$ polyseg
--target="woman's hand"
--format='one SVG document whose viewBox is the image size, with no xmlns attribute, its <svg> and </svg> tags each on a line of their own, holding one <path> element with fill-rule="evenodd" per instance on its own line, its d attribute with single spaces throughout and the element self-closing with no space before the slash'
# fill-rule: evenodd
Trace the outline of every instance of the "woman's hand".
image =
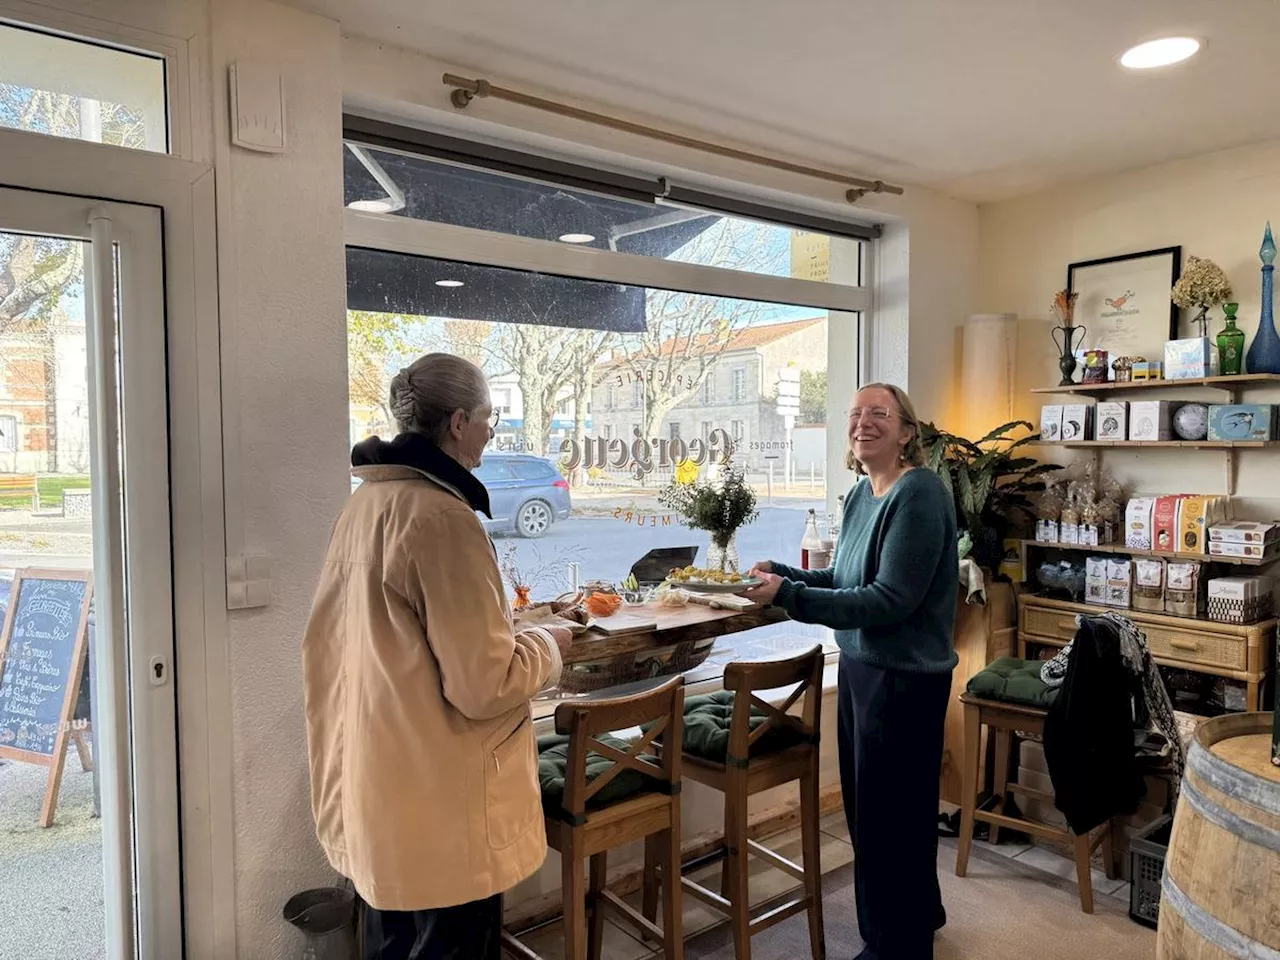
<svg viewBox="0 0 1280 960">
<path fill-rule="evenodd" d="M 749 572 L 748 576 L 754 578 L 760 578 L 762 574 L 772 574 L 773 570 L 773 564 L 769 561 L 759 561 L 753 565 Z"/>
<path fill-rule="evenodd" d="M 758 565 L 752 569 L 751 574 L 762 581 L 760 585 L 743 590 L 741 595 L 754 602 L 761 605 L 768 605 L 773 602 L 783 581 L 783 578 L 763 570 Z"/>
</svg>

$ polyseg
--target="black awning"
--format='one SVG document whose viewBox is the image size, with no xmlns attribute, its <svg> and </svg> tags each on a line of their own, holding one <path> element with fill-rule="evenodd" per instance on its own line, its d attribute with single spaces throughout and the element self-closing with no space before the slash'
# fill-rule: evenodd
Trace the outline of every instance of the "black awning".
<svg viewBox="0 0 1280 960">
<path fill-rule="evenodd" d="M 397 216 L 554 241 L 567 234 L 585 234 L 594 238 L 583 246 L 665 258 L 722 219 L 720 215 L 676 209 L 638 200 L 603 195 L 369 147 L 344 149 L 344 203 L 383 199 L 389 194 L 355 150 L 364 150 L 366 159 L 380 169 L 403 195 L 404 207 L 394 212 Z"/>
<path fill-rule="evenodd" d="M 571 278 L 353 247 L 347 249 L 348 309 L 447 318 L 641 333 L 645 328 L 645 288 Z M 436 285 L 443 280 L 450 286 Z"/>
</svg>

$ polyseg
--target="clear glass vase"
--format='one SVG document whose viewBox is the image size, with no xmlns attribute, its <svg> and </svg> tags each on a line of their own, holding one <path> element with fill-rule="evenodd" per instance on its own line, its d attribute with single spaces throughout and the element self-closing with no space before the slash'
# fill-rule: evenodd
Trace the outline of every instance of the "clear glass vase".
<svg viewBox="0 0 1280 960">
<path fill-rule="evenodd" d="M 707 565 L 708 569 L 726 573 L 739 572 L 739 562 L 736 538 L 736 530 L 728 536 L 722 547 L 717 541 L 717 537 L 713 536 L 709 545 Z"/>
</svg>

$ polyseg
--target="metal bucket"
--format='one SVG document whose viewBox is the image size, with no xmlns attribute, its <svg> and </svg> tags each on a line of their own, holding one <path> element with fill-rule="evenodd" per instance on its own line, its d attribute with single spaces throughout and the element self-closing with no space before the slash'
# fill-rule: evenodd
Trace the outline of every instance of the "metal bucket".
<svg viewBox="0 0 1280 960">
<path fill-rule="evenodd" d="M 304 939 L 298 960 L 359 960 L 356 938 L 356 902 L 354 892 L 336 887 L 327 887 L 300 892 L 288 900 L 283 910 L 283 918 L 300 931 Z"/>
</svg>

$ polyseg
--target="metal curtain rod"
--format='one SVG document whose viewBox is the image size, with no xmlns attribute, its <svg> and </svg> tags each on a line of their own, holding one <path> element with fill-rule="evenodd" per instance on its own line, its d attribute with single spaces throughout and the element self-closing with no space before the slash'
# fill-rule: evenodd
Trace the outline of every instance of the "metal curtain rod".
<svg viewBox="0 0 1280 960">
<path fill-rule="evenodd" d="M 492 97 L 570 118 L 607 127 L 624 132 L 762 166 L 849 186 L 845 195 L 848 202 L 855 203 L 868 193 L 904 194 L 904 188 L 878 180 L 868 180 L 748 152 L 593 112 L 496 86 L 484 79 L 470 79 L 446 73 L 442 83 L 453 88 L 450 100 L 457 109 L 464 109 L 476 98 Z"/>
</svg>

